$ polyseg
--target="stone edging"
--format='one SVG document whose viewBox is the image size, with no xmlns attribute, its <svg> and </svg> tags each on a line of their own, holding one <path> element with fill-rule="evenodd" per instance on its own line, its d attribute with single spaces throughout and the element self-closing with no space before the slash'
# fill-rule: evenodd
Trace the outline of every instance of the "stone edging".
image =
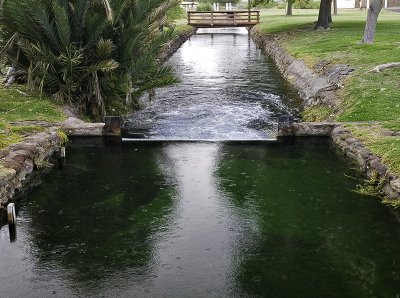
<svg viewBox="0 0 400 298">
<path fill-rule="evenodd" d="M 4 149 L 0 150 L 0 207 L 6 205 L 22 187 L 25 184 L 27 177 L 37 170 L 48 167 L 51 165 L 52 158 L 56 152 L 59 152 L 61 141 L 57 132 L 57 128 L 53 127 L 48 132 L 44 132 L 29 136 L 19 143 L 11 145 Z"/>
<path fill-rule="evenodd" d="M 335 92 L 341 85 L 341 79 L 347 75 L 353 69 L 346 65 L 329 65 L 329 63 L 321 63 L 322 74 L 317 74 L 313 71 L 301 60 L 296 59 L 286 52 L 273 35 L 267 35 L 263 34 L 253 27 L 249 32 L 250 36 L 254 41 L 268 56 L 272 58 L 282 75 L 298 90 L 300 95 L 303 99 L 306 107 L 316 106 L 320 104 L 338 110 L 340 101 Z"/>
<path fill-rule="evenodd" d="M 177 35 L 174 39 L 165 45 L 164 46 L 162 51 L 158 59 L 159 63 L 163 63 L 167 60 L 180 48 L 183 43 L 187 41 L 190 37 L 196 33 L 197 29 L 196 28 L 192 28 L 190 29 L 182 32 L 178 34 Z"/>
<path fill-rule="evenodd" d="M 373 178 L 376 174 L 378 179 L 382 179 L 382 189 L 389 199 L 396 200 L 400 200 L 400 177 L 388 171 L 388 167 L 383 164 L 380 157 L 372 153 L 369 149 L 365 147 L 362 141 L 354 137 L 353 134 L 341 125 L 333 129 L 331 136 L 331 138 L 340 150 L 346 155 L 357 162 L 363 172 L 365 172 L 369 178 Z"/>
<path fill-rule="evenodd" d="M 59 156 L 60 148 L 63 142 L 58 131 L 61 131 L 69 137 L 112 137 L 121 138 L 121 130 L 115 129 L 111 122 L 115 121 L 120 122 L 120 117 L 106 117 L 106 123 L 88 123 L 76 118 L 71 117 L 62 123 L 55 124 L 43 123 L 42 126 L 47 128 L 47 132 L 38 133 L 27 137 L 21 142 L 9 146 L 0 150 L 0 207 L 5 205 L 14 199 L 15 194 L 24 188 L 28 184 L 30 176 L 42 169 L 51 168 Z"/>
</svg>

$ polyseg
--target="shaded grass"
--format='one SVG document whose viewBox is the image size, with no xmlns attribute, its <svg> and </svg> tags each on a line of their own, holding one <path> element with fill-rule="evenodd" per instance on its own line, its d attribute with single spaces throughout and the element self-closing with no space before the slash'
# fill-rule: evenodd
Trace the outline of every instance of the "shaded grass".
<svg viewBox="0 0 400 298">
<path fill-rule="evenodd" d="M 183 32 L 191 30 L 194 27 L 187 25 L 188 20 L 187 22 L 186 14 L 185 13 L 185 17 L 178 19 L 177 18 L 174 22 L 175 27 L 174 30 L 175 34 L 179 34 Z"/>
</svg>

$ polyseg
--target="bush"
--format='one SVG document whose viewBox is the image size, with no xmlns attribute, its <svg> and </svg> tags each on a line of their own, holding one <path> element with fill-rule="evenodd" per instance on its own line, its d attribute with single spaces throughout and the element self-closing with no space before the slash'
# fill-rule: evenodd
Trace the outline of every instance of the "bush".
<svg viewBox="0 0 400 298">
<path fill-rule="evenodd" d="M 177 5 L 176 5 L 167 11 L 167 15 L 168 19 L 172 21 L 178 19 L 184 18 L 186 16 L 185 11 L 178 3 Z"/>
<path fill-rule="evenodd" d="M 293 8 L 300 9 L 319 9 L 320 3 L 316 1 L 308 0 L 296 0 L 293 4 Z"/>
<path fill-rule="evenodd" d="M 212 4 L 204 2 L 200 2 L 197 7 L 196 10 L 197 11 L 212 11 L 213 9 Z"/>
<path fill-rule="evenodd" d="M 140 0 L 105 0 L 101 1 L 85 0 L 5 0 L 0 18 L 2 51 L 8 64 L 17 66 L 18 71 L 23 72 L 31 88 L 48 94 L 60 101 L 71 103 L 97 120 L 101 119 L 107 112 L 120 105 L 127 107 L 131 106 L 143 91 L 175 82 L 171 68 L 159 67 L 157 59 L 162 47 L 172 36 L 172 31 L 160 32 L 159 27 L 166 19 L 164 14 L 177 3 L 173 1 L 167 3 L 163 0 L 144 1 Z"/>
</svg>

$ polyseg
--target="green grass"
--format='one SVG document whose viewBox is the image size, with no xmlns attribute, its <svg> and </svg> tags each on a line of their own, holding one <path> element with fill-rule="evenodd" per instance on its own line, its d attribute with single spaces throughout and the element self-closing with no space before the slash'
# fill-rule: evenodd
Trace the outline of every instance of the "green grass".
<svg viewBox="0 0 400 298">
<path fill-rule="evenodd" d="M 283 37 L 280 42 L 295 58 L 303 60 L 311 67 L 321 60 L 326 60 L 333 64 L 348 64 L 357 68 L 347 81 L 344 88 L 340 94 L 343 100 L 342 107 L 342 113 L 337 116 L 338 121 L 378 121 L 387 122 L 386 128 L 400 129 L 400 83 L 398 79 L 400 73 L 398 69 L 385 71 L 380 73 L 369 73 L 368 71 L 378 65 L 390 62 L 400 61 L 400 13 L 382 11 L 379 17 L 376 35 L 376 41 L 374 45 L 365 45 L 359 44 L 363 34 L 365 24 L 366 12 L 357 10 L 340 10 L 338 16 L 333 16 L 332 30 L 312 30 L 312 24 L 317 18 L 317 10 L 295 10 L 295 15 L 291 17 L 282 15 L 282 11 L 274 10 L 263 12 L 259 29 L 266 33 L 280 33 Z"/>
<path fill-rule="evenodd" d="M 11 144 L 18 142 L 22 140 L 22 136 L 19 135 L 11 131 L 10 126 L 5 123 L 0 121 L 0 149 L 4 148 Z"/>
<path fill-rule="evenodd" d="M 0 87 L 0 110 L 1 120 L 7 122 L 34 120 L 52 122 L 59 122 L 67 118 L 58 106 L 48 98 L 42 98 L 39 96 L 30 94 L 26 91 L 24 86 L 20 86 L 16 85 L 16 86 L 9 88 Z"/>
<path fill-rule="evenodd" d="M 338 116 L 338 120 L 343 121 L 378 121 L 387 122 L 387 128 L 400 130 L 400 69 L 393 69 L 378 73 L 365 73 L 355 76 L 348 80 L 346 86 L 342 92 L 344 111 Z"/>
<path fill-rule="evenodd" d="M 315 106 L 306 109 L 303 114 L 303 121 L 314 122 L 318 122 L 330 119 L 334 116 L 334 111 L 328 107 L 319 106 Z"/>
<path fill-rule="evenodd" d="M 175 20 L 174 25 L 175 23 L 175 33 L 178 34 L 182 33 L 183 32 L 191 30 L 192 28 L 191 26 L 187 25 L 187 20 L 188 19 L 185 18 L 181 19 Z"/>
<path fill-rule="evenodd" d="M 24 86 L 15 85 L 14 87 L 8 88 L 0 87 L 0 149 L 19 141 L 26 135 L 38 132 L 43 131 L 42 127 L 34 125 L 11 125 L 10 122 L 18 122 L 30 120 L 35 121 L 57 122 L 65 120 L 66 116 L 56 104 L 47 98 L 41 98 L 40 96 L 29 94 Z"/>
</svg>

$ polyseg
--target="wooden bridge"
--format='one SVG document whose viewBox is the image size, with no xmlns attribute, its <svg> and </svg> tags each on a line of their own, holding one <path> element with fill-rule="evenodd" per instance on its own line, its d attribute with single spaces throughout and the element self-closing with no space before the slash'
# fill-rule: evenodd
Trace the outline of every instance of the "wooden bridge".
<svg viewBox="0 0 400 298">
<path fill-rule="evenodd" d="M 198 28 L 210 28 L 233 27 L 251 27 L 257 25 L 259 22 L 259 11 L 223 11 L 201 12 L 196 12 L 188 11 L 188 25 Z"/>
</svg>

